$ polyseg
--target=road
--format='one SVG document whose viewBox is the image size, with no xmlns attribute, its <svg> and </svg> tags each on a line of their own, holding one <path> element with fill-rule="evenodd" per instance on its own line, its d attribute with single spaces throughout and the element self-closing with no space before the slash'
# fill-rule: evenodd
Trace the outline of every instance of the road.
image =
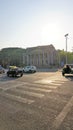
<svg viewBox="0 0 73 130">
<path fill-rule="evenodd" d="M 24 76 L 19 78 L 15 78 L 7 77 L 6 74 L 0 75 L 0 130 L 73 130 L 73 78 L 72 76 L 68 76 L 64 77 L 62 76 L 60 71 L 56 71 L 58 72 L 39 72 L 32 74 L 24 74 Z"/>
</svg>

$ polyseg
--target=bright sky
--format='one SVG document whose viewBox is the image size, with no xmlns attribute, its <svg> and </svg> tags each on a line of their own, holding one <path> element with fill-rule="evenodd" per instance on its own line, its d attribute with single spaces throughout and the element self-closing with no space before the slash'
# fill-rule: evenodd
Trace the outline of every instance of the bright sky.
<svg viewBox="0 0 73 130">
<path fill-rule="evenodd" d="M 69 52 L 70 51 L 72 51 L 73 45 L 73 0 L 0 0 L 0 49 L 8 47 L 19 47 L 24 48 L 38 46 L 44 45 L 48 45 L 53 44 L 56 49 L 62 49 L 66 50 L 66 39 L 64 35 L 68 33 L 68 38 L 67 43 Z"/>
</svg>

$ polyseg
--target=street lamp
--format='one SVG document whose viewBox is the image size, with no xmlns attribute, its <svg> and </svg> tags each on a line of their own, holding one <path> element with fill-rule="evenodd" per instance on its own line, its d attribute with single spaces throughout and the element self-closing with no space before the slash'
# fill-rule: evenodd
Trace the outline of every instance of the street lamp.
<svg viewBox="0 0 73 130">
<path fill-rule="evenodd" d="M 72 53 L 73 51 L 73 46 L 72 48 Z"/>
<path fill-rule="evenodd" d="M 68 34 L 65 34 L 66 42 L 66 65 L 67 63 L 67 42 Z"/>
</svg>

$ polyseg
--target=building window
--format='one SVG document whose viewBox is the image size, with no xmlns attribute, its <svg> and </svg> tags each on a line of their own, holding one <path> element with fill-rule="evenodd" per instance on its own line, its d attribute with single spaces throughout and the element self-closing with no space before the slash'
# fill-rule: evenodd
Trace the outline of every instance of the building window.
<svg viewBox="0 0 73 130">
<path fill-rule="evenodd" d="M 45 58 L 47 58 L 47 53 L 44 53 Z"/>
<path fill-rule="evenodd" d="M 46 60 L 46 64 L 48 64 L 48 60 Z"/>
<path fill-rule="evenodd" d="M 42 66 L 43 64 L 43 59 L 42 61 Z"/>
</svg>

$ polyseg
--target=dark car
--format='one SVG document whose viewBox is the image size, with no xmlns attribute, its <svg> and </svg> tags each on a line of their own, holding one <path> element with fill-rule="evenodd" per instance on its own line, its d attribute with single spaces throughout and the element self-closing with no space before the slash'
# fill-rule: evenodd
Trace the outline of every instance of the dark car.
<svg viewBox="0 0 73 130">
<path fill-rule="evenodd" d="M 7 76 L 10 77 L 8 76 L 15 77 L 19 76 L 22 77 L 23 75 L 23 69 L 20 68 L 15 66 L 10 66 L 7 72 Z"/>
<path fill-rule="evenodd" d="M 63 77 L 65 74 L 73 74 L 73 64 L 66 64 L 63 68 L 62 73 Z"/>
</svg>

